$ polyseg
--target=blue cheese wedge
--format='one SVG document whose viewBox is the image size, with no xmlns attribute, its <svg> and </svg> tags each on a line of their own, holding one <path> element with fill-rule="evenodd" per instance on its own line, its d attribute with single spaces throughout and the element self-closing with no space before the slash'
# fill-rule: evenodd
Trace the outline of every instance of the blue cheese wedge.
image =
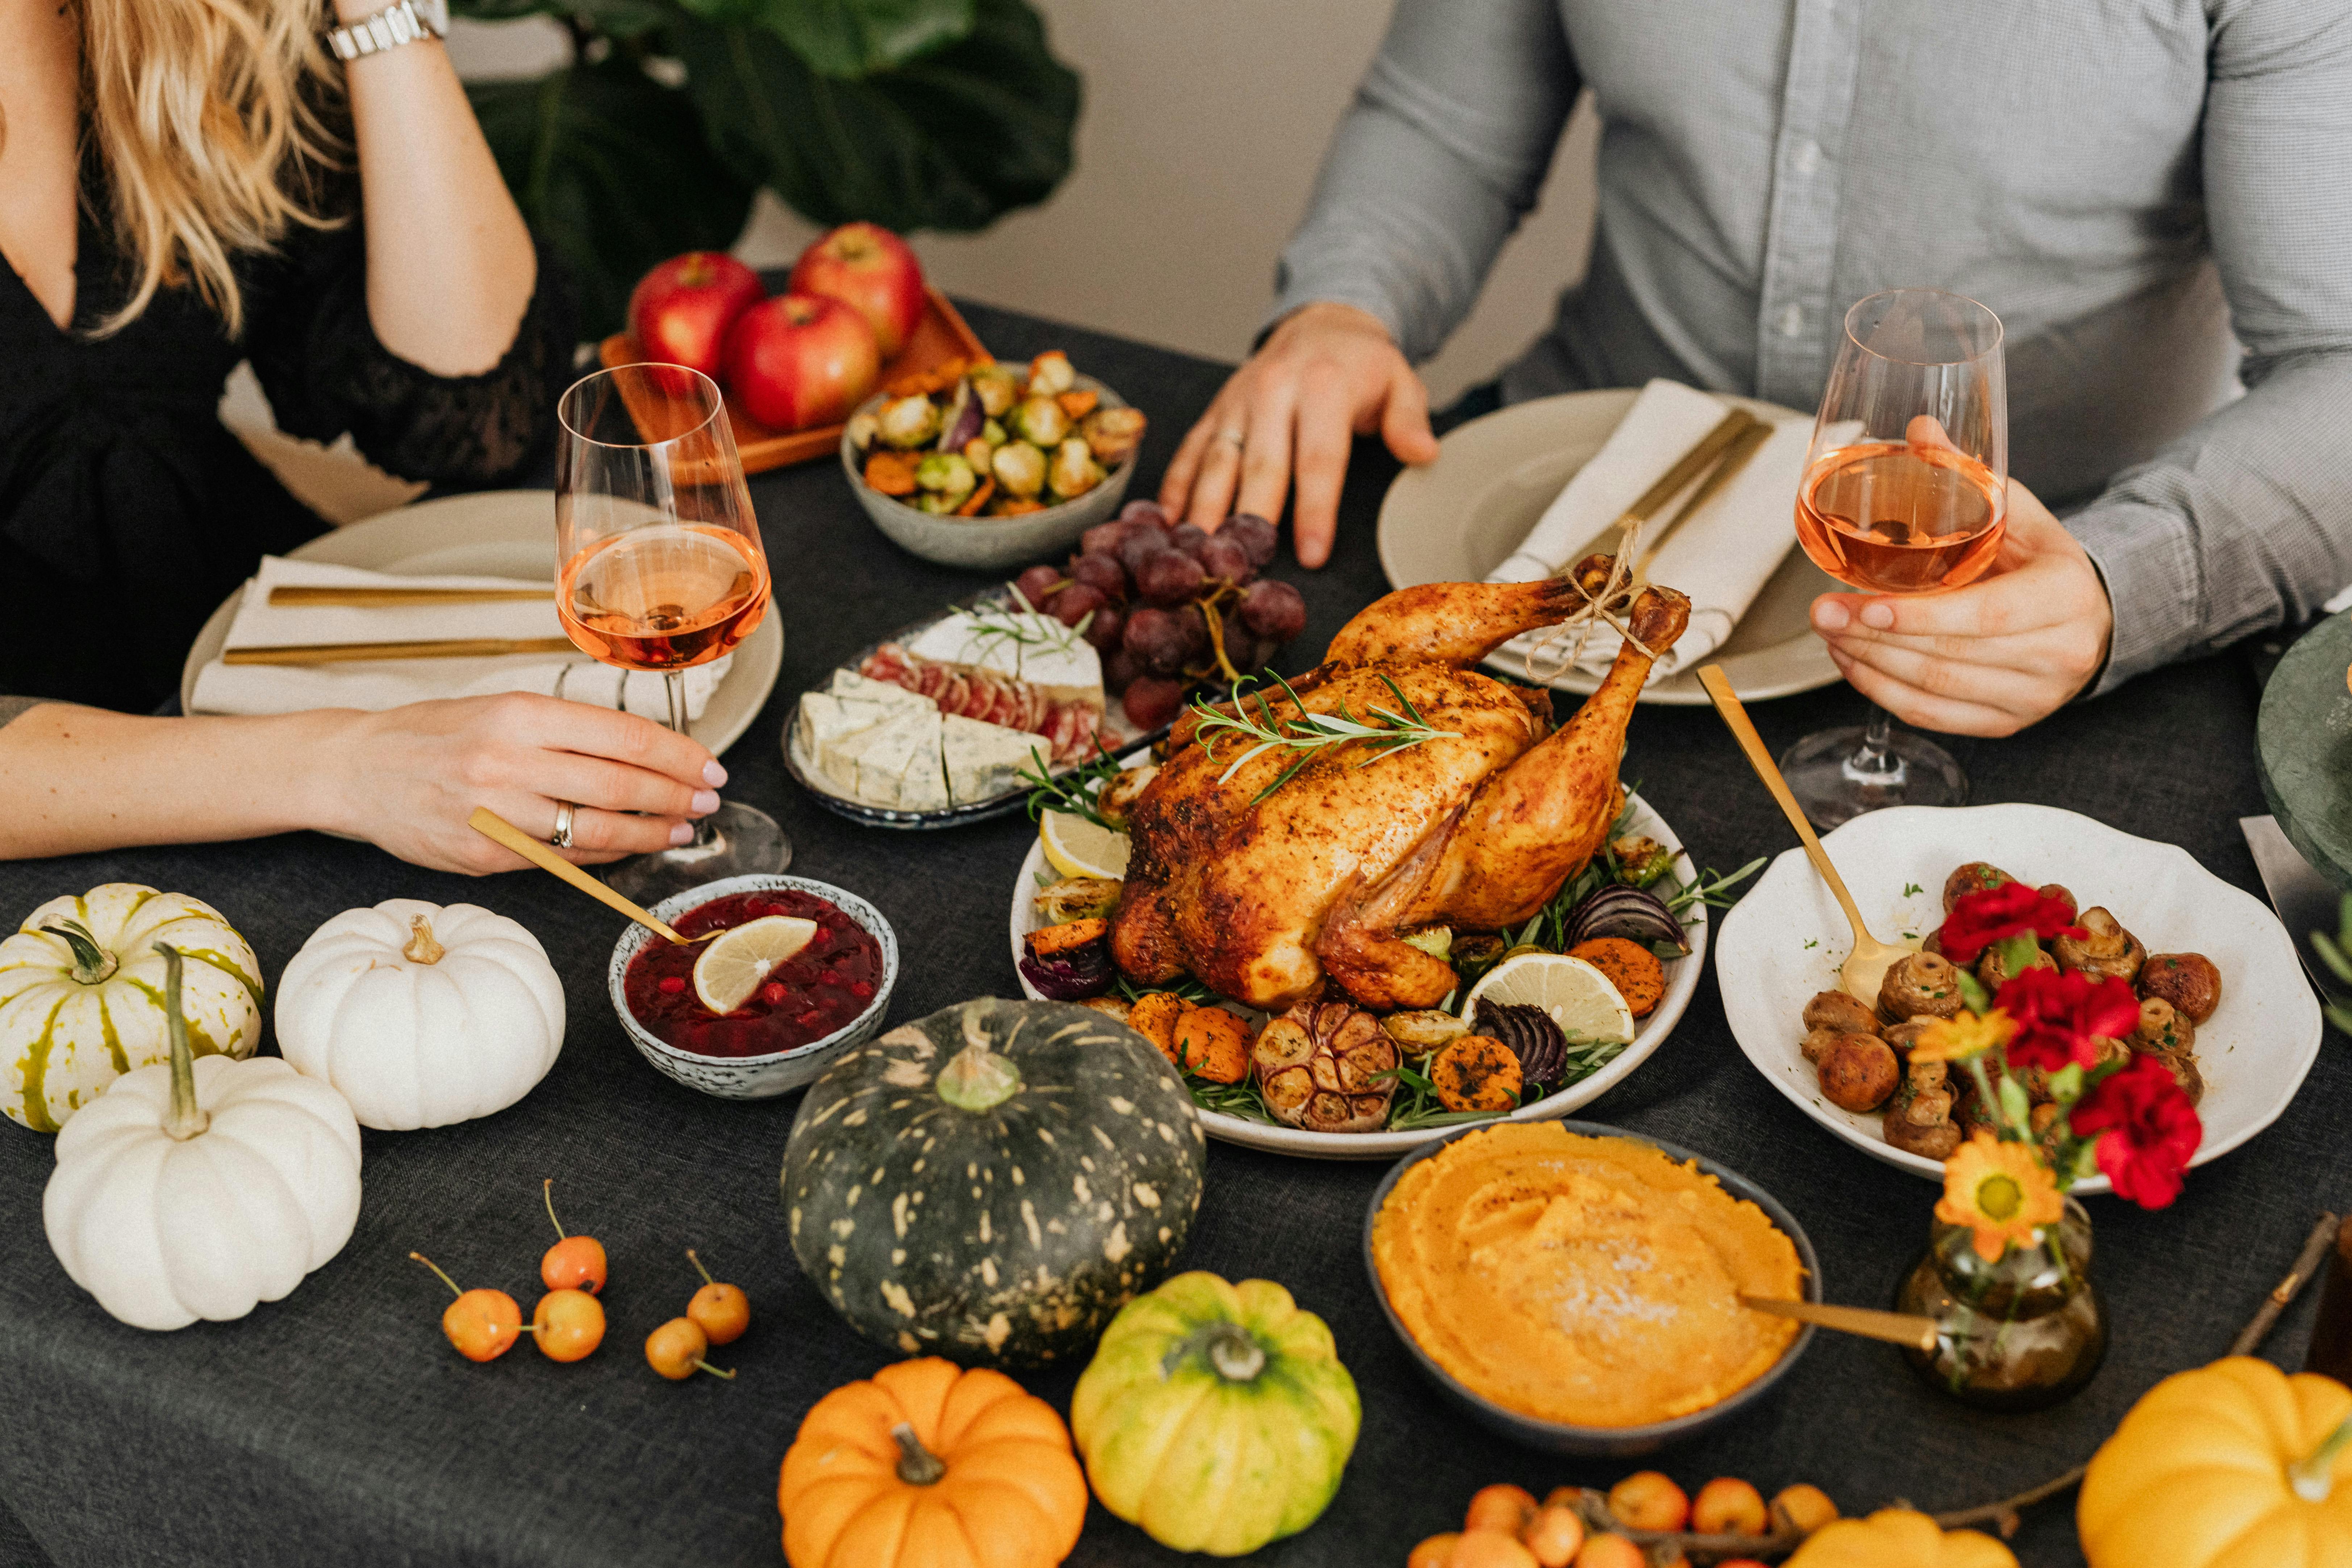
<svg viewBox="0 0 2352 1568">
<path fill-rule="evenodd" d="M 904 708 L 936 707 L 932 699 L 893 683 L 871 679 L 844 668 L 835 671 L 833 678 L 832 694 L 837 697 Z"/>
<path fill-rule="evenodd" d="M 1031 765 L 1032 752 L 1044 746 L 1038 737 L 1001 726 L 948 714 L 943 719 L 942 743 L 947 787 L 951 804 L 963 806 L 996 798 L 1018 787 L 1020 769 Z"/>
<path fill-rule="evenodd" d="M 906 710 L 877 727 L 856 733 L 834 747 L 826 759 L 826 773 L 859 799 L 877 805 L 930 810 L 945 804 L 943 784 L 938 782 L 941 715 L 932 710 Z"/>
</svg>

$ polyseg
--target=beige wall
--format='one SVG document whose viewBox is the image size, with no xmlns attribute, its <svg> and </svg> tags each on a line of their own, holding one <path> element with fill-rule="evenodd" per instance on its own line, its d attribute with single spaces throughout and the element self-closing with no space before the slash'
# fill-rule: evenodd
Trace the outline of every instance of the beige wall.
<svg viewBox="0 0 2352 1568">
<path fill-rule="evenodd" d="M 981 236 L 919 236 L 915 243 L 934 279 L 950 291 L 1210 356 L 1239 358 L 1267 307 L 1275 258 L 1303 209 L 1322 150 L 1383 29 L 1390 0 L 1039 0 L 1055 52 L 1083 75 L 1086 94 L 1074 174 L 1045 206 L 1009 216 Z M 1558 289 L 1580 272 L 1591 233 L 1594 127 L 1587 111 L 1572 126 L 1539 206 L 1506 252 L 1477 310 L 1426 373 L 1440 401 L 1491 373 L 1544 324 Z M 562 55 L 552 24 L 539 22 L 461 26 L 451 44 L 463 70 L 481 75 L 538 71 Z M 756 266 L 787 263 L 815 230 L 764 195 L 737 249 Z"/>
</svg>

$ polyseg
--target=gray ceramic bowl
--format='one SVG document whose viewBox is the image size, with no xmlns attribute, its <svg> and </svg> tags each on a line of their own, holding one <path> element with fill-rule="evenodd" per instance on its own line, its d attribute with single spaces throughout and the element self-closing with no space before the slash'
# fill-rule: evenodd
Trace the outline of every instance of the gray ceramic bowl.
<svg viewBox="0 0 2352 1568">
<path fill-rule="evenodd" d="M 1362 1233 L 1363 1259 L 1374 1294 L 1395 1333 L 1431 1380 L 1475 1420 L 1513 1440 L 1547 1452 L 1564 1455 L 1627 1458 L 1649 1454 L 1718 1425 L 1762 1395 L 1787 1373 L 1808 1346 L 1815 1330 L 1804 1324 L 1775 1365 L 1718 1404 L 1667 1421 L 1636 1426 L 1601 1427 L 1546 1421 L 1503 1406 L 1469 1389 L 1437 1364 L 1412 1336 L 1391 1305 L 1372 1252 L 1372 1224 L 1403 1172 L 1462 1138 L 1492 1130 L 1493 1123 L 1469 1124 L 1444 1139 L 1425 1145 L 1396 1164 L 1374 1191 Z M 1566 1119 L 1552 1124 L 1574 1134 L 1622 1139 L 1653 1146 L 1677 1162 L 1693 1162 L 1733 1196 L 1755 1203 L 1794 1245 L 1805 1276 L 1806 1300 L 1822 1300 L 1819 1259 L 1805 1232 L 1778 1200 L 1749 1180 L 1692 1151 L 1628 1130 Z"/>
<path fill-rule="evenodd" d="M 1032 563 L 1066 552 L 1087 529 L 1111 520 L 1122 505 L 1137 460 L 1134 453 L 1111 471 L 1101 484 L 1075 500 L 1018 517 L 962 519 L 935 515 L 874 490 L 865 483 L 845 429 L 840 447 L 841 460 L 854 494 L 879 530 L 899 546 L 924 559 L 953 567 L 992 571 Z M 1104 384 L 1083 374 L 1074 377 L 1075 388 L 1097 392 L 1102 406 L 1125 407 L 1125 401 Z M 856 413 L 877 412 L 888 395 L 878 394 L 860 406 Z"/>
<path fill-rule="evenodd" d="M 881 952 L 882 975 L 874 998 L 863 1013 L 835 1033 L 791 1050 L 744 1058 L 706 1057 L 668 1046 L 637 1023 L 626 1005 L 623 981 L 632 959 L 655 935 L 646 928 L 631 921 L 616 945 L 607 971 L 611 1003 L 639 1053 L 660 1072 L 682 1085 L 720 1098 L 745 1100 L 775 1097 L 813 1081 L 838 1052 L 873 1037 L 883 1023 L 900 967 L 894 931 L 879 911 L 864 900 L 832 884 L 787 875 L 752 874 L 720 879 L 678 893 L 653 906 L 651 912 L 667 921 L 717 898 L 739 892 L 776 889 L 798 890 L 831 901 L 876 938 Z"/>
</svg>

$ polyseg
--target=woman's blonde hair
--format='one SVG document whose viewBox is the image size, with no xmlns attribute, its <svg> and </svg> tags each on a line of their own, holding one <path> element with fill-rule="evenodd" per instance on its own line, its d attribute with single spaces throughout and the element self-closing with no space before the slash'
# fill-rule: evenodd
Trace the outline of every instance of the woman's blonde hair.
<svg viewBox="0 0 2352 1568">
<path fill-rule="evenodd" d="M 243 304 L 233 258 L 273 248 L 291 226 L 327 229 L 343 220 L 320 207 L 321 176 L 341 164 L 348 144 L 333 119 L 342 102 L 342 80 L 324 45 L 320 0 L 75 0 L 82 32 L 82 96 L 88 131 L 105 170 L 117 242 L 133 263 L 136 285 L 126 302 L 98 325 L 100 336 L 118 331 L 141 314 L 162 287 L 186 284 L 237 335 L 243 328 Z"/>
</svg>

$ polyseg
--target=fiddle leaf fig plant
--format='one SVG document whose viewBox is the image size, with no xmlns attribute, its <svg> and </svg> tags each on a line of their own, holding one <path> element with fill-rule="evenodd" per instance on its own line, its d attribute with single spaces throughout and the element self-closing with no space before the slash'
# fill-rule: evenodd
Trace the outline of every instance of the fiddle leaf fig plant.
<svg viewBox="0 0 2352 1568">
<path fill-rule="evenodd" d="M 572 33 L 574 63 L 537 79 L 471 82 L 467 89 L 517 205 L 568 267 L 579 293 L 584 330 L 597 336 L 620 329 L 634 281 L 655 263 L 687 249 L 727 247 L 741 232 L 754 191 L 764 185 L 807 219 L 827 225 L 864 218 L 897 230 L 979 230 L 1007 211 L 1043 201 L 1069 172 L 1079 79 L 1050 54 L 1042 20 L 1024 0 L 454 0 L 452 10 L 479 21 L 551 14 Z"/>
</svg>

